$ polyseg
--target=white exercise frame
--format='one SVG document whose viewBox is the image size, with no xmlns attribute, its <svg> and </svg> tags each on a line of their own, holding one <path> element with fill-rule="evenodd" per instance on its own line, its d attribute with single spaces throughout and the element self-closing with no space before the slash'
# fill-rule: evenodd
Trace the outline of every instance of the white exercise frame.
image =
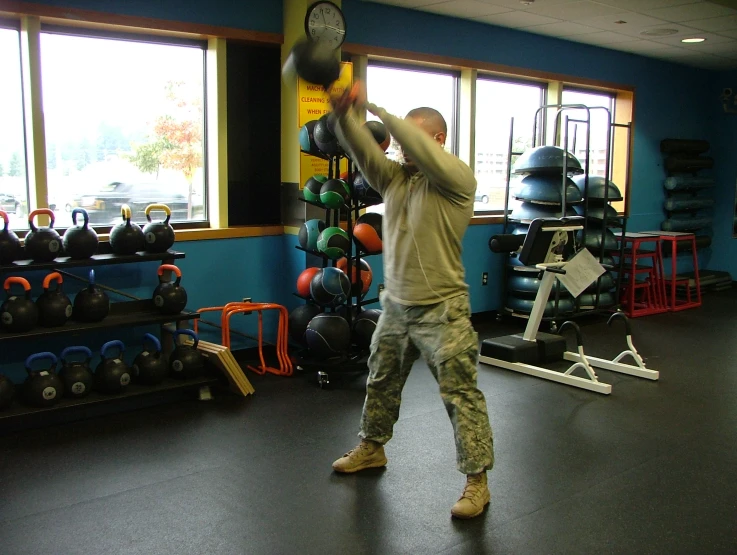
<svg viewBox="0 0 737 555">
<path fill-rule="evenodd" d="M 563 372 L 523 363 L 512 362 L 485 356 L 479 356 L 479 363 L 495 366 L 575 387 L 607 395 L 611 393 L 613 386 L 599 381 L 593 367 L 651 380 L 659 380 L 659 372 L 648 368 L 634 346 L 628 325 L 627 334 L 627 342 L 628 348 L 612 360 L 586 356 L 582 345 L 578 345 L 577 352 L 565 351 L 562 359 L 575 363 Z M 525 341 L 536 342 L 537 335 L 552 288 L 557 278 L 554 269 L 564 267 L 566 262 L 553 262 L 534 266 L 544 272 L 523 337 Z M 584 369 L 588 377 L 573 376 L 572 372 L 580 368 Z M 621 360 L 628 356 L 632 357 L 637 365 L 623 364 Z M 560 230 L 546 227 L 545 231 L 558 231 Z"/>
</svg>

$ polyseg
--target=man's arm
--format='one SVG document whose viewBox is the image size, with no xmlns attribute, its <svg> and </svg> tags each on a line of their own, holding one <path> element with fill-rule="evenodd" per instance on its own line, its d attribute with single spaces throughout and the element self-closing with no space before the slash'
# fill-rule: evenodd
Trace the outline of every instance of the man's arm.
<svg viewBox="0 0 737 555">
<path fill-rule="evenodd" d="M 367 108 L 382 120 L 390 133 L 399 143 L 420 171 L 426 175 L 430 184 L 437 187 L 446 195 L 465 200 L 474 196 L 476 188 L 476 179 L 469 166 L 454 155 L 446 151 L 426 132 L 418 126 L 388 113 L 384 109 L 368 103 Z"/>
<path fill-rule="evenodd" d="M 349 154 L 372 188 L 383 194 L 396 172 L 401 171 L 401 167 L 396 163 L 389 160 L 376 142 L 369 130 L 365 128 L 356 120 L 354 111 L 350 109 L 339 117 L 335 129 L 339 142 Z"/>
</svg>

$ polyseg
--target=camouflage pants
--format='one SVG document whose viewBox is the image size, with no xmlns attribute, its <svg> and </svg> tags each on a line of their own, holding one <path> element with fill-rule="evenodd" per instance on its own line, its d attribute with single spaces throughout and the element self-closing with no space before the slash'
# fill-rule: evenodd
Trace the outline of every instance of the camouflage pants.
<svg viewBox="0 0 737 555">
<path fill-rule="evenodd" d="M 470 307 L 468 294 L 464 294 L 434 305 L 420 306 L 405 306 L 392 301 L 383 293 L 381 301 L 383 311 L 372 338 L 366 396 L 362 415 L 360 437 L 384 444 L 391 440 L 393 427 L 399 416 L 402 391 L 413 364 L 422 355 L 439 385 L 440 394 L 454 429 L 458 470 L 465 474 L 474 474 L 493 467 L 493 442 L 484 395 L 477 387 L 478 337 L 470 321 Z"/>
</svg>

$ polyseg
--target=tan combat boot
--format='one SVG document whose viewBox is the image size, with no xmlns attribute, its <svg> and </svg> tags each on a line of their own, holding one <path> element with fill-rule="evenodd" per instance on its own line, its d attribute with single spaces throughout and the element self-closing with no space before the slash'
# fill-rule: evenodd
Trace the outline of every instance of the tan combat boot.
<svg viewBox="0 0 737 555">
<path fill-rule="evenodd" d="M 353 473 L 364 469 L 382 467 L 387 464 L 387 460 L 384 451 L 383 445 L 369 440 L 362 440 L 360 444 L 355 448 L 347 453 L 342 457 L 334 462 L 332 466 L 335 471 L 343 473 Z"/>
<path fill-rule="evenodd" d="M 479 474 L 467 476 L 467 482 L 461 497 L 450 510 L 453 517 L 464 519 L 469 519 L 477 516 L 481 514 L 486 506 L 490 501 L 490 494 L 487 483 L 487 475 L 485 471 Z"/>
</svg>

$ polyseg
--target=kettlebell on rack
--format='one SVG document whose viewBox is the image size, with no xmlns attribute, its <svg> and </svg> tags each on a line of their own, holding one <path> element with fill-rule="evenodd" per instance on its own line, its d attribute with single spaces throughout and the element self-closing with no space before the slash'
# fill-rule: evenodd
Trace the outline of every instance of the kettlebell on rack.
<svg viewBox="0 0 737 555">
<path fill-rule="evenodd" d="M 2 231 L 0 231 L 0 265 L 10 264 L 17 259 L 21 251 L 21 244 L 17 235 L 9 229 L 9 218 L 6 212 L 0 210 L 0 215 L 4 222 L 4 227 Z"/>
<path fill-rule="evenodd" d="M 145 237 L 143 231 L 139 225 L 131 221 L 132 217 L 132 213 L 130 207 L 124 204 L 121 207 L 122 222 L 113 227 L 110 233 L 109 240 L 112 252 L 121 255 L 131 255 L 144 250 L 146 245 Z"/>
<path fill-rule="evenodd" d="M 94 379 L 95 389 L 103 393 L 122 393 L 129 384 L 131 380 L 129 368 L 123 359 L 124 349 L 124 344 L 118 340 L 114 340 L 104 344 L 101 349 L 101 355 L 102 359 L 96 369 Z M 119 352 L 117 356 L 113 358 L 108 356 L 108 351 L 114 348 L 118 348 Z"/>
<path fill-rule="evenodd" d="M 4 331 L 11 332 L 25 332 L 34 328 L 38 323 L 38 308 L 31 298 L 31 288 L 30 284 L 26 279 L 19 277 L 10 277 L 5 280 L 4 288 L 8 297 L 0 307 L 0 322 Z M 19 284 L 24 287 L 25 293 L 23 296 L 19 296 L 11 295 L 10 288 L 13 283 Z"/>
<path fill-rule="evenodd" d="M 153 204 L 146 207 L 145 212 L 148 223 L 144 226 L 143 231 L 145 239 L 145 251 L 152 253 L 160 253 L 165 252 L 175 243 L 175 235 L 174 230 L 170 224 L 171 212 L 169 207 L 163 204 Z M 150 213 L 154 210 L 161 210 L 165 212 L 166 216 L 165 220 L 161 221 L 152 221 Z"/>
<path fill-rule="evenodd" d="M 171 371 L 171 377 L 179 379 L 192 379 L 200 376 L 204 369 L 204 358 L 197 348 L 199 341 L 198 335 L 193 330 L 176 330 L 173 334 L 173 339 L 175 347 L 170 357 L 169 367 Z M 179 344 L 178 341 L 180 335 L 189 335 L 193 340 L 193 344 Z"/>
<path fill-rule="evenodd" d="M 89 277 L 89 286 L 78 293 L 75 297 L 73 307 L 73 317 L 77 320 L 84 322 L 97 322 L 101 321 L 109 314 L 110 308 L 110 301 L 107 294 L 95 284 L 95 274 L 94 270 L 90 270 Z"/>
<path fill-rule="evenodd" d="M 55 218 L 52 210 L 45 208 L 35 210 L 30 213 L 28 219 L 30 231 L 25 238 L 25 248 L 28 255 L 36 262 L 48 262 L 53 260 L 61 254 L 62 246 L 62 240 L 57 231 L 53 229 Z M 36 215 L 48 215 L 50 219 L 50 223 L 48 227 L 37 228 L 32 221 Z"/>
<path fill-rule="evenodd" d="M 158 270 L 158 274 L 160 283 L 155 289 L 153 295 L 153 301 L 156 307 L 164 314 L 178 314 L 186 307 L 187 301 L 187 295 L 186 291 L 180 284 L 182 275 L 180 269 L 174 265 L 166 264 L 161 264 Z M 162 282 L 162 276 L 165 271 L 172 271 L 176 276 L 175 282 Z"/>
<path fill-rule="evenodd" d="M 8 407 L 12 402 L 14 398 L 15 394 L 15 387 L 12 381 L 4 375 L 0 374 L 0 411 Z"/>
<path fill-rule="evenodd" d="M 56 356 L 50 352 L 41 352 L 28 357 L 25 362 L 25 366 L 28 376 L 22 387 L 24 401 L 30 405 L 41 407 L 53 406 L 61 399 L 64 390 L 62 382 L 55 372 L 58 361 Z M 48 369 L 40 370 L 33 370 L 31 367 L 36 360 L 49 360 L 51 363 Z"/>
<path fill-rule="evenodd" d="M 64 293 L 62 288 L 63 278 L 58 272 L 53 272 L 45 277 L 43 283 L 44 292 L 37 298 L 36 303 L 38 310 L 38 320 L 40 325 L 44 327 L 56 327 L 64 325 L 71 316 L 73 311 L 73 306 L 68 296 Z M 57 281 L 57 286 L 55 290 L 50 289 L 51 281 Z"/>
<path fill-rule="evenodd" d="M 99 240 L 97 234 L 93 229 L 89 228 L 89 216 L 86 210 L 79 208 L 74 208 L 71 213 L 72 221 L 74 225 L 66 230 L 63 237 L 63 247 L 66 254 L 73 259 L 84 259 L 89 258 L 96 252 Z M 83 225 L 78 225 L 76 219 L 80 213 L 83 217 Z"/>
<path fill-rule="evenodd" d="M 147 385 L 156 385 L 161 383 L 166 377 L 168 373 L 168 363 L 162 351 L 161 344 L 159 340 L 152 334 L 146 333 L 143 338 L 143 351 L 136 356 L 131 369 L 134 382 Z M 154 347 L 153 351 L 147 350 L 147 342 Z"/>
<path fill-rule="evenodd" d="M 59 373 L 59 377 L 62 381 L 65 391 L 65 395 L 69 397 L 80 398 L 85 397 L 92 390 L 93 380 L 93 375 L 90 366 L 90 362 L 92 357 L 92 353 L 90 349 L 84 346 L 71 346 L 64 349 L 60 356 L 62 367 Z M 70 360 L 69 356 L 78 353 L 85 355 L 84 360 Z"/>
</svg>

